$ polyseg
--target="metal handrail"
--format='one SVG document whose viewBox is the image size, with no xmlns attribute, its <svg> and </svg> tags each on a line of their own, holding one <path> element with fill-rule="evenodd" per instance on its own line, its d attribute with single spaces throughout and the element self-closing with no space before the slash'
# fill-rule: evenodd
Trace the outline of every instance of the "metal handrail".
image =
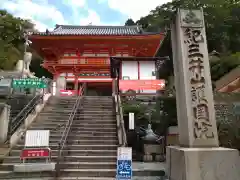
<svg viewBox="0 0 240 180">
<path fill-rule="evenodd" d="M 125 125 L 124 121 L 122 107 L 121 98 L 119 94 L 117 100 L 118 98 L 118 104 L 120 115 L 120 125 L 122 132 L 122 137 L 123 139 L 122 146 L 127 146 L 127 139 L 125 127 L 124 123 Z"/>
<path fill-rule="evenodd" d="M 79 91 L 79 96 L 83 96 L 85 92 L 86 88 L 86 83 L 83 83 L 83 84 Z"/>
<path fill-rule="evenodd" d="M 127 146 L 127 139 L 125 127 L 124 123 L 122 107 L 121 99 L 118 88 L 118 80 L 115 80 L 115 92 L 114 96 L 116 112 L 117 124 L 118 134 L 119 146 Z"/>
<path fill-rule="evenodd" d="M 78 96 L 78 97 L 75 102 L 74 106 L 72 110 L 68 120 L 65 126 L 65 128 L 62 134 L 61 139 L 58 144 L 58 154 L 56 166 L 56 178 L 59 177 L 60 171 L 60 163 L 62 156 L 62 152 L 65 146 L 66 141 L 70 130 L 73 122 L 73 120 L 77 111 L 81 100 L 81 96 Z"/>
<path fill-rule="evenodd" d="M 8 141 L 17 129 L 17 128 L 21 126 L 21 125 L 29 114 L 32 113 L 32 112 L 35 108 L 37 104 L 39 104 L 40 101 L 43 101 L 43 95 L 38 95 L 34 96 L 24 108 L 12 119 L 9 120 L 8 132 L 8 136 L 7 141 Z"/>
</svg>

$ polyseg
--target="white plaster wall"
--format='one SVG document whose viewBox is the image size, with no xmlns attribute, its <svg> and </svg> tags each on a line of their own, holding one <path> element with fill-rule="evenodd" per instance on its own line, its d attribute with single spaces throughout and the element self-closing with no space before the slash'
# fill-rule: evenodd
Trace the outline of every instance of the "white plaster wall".
<svg viewBox="0 0 240 180">
<path fill-rule="evenodd" d="M 141 61 L 139 62 L 140 74 L 140 80 L 155 80 L 156 78 L 156 76 L 154 76 L 153 77 L 152 72 L 155 71 L 155 62 L 153 61 Z M 142 93 L 156 93 L 156 90 L 141 90 Z"/>
<path fill-rule="evenodd" d="M 66 85 L 66 81 L 65 77 L 63 77 L 59 76 L 56 81 L 56 95 L 60 95 L 60 91 L 61 89 L 65 89 Z"/>
<path fill-rule="evenodd" d="M 128 76 L 130 79 L 131 80 L 137 80 L 138 78 L 138 63 L 135 61 L 122 61 L 122 75 L 121 73 L 122 78 L 121 76 L 122 80 L 124 76 Z"/>
</svg>

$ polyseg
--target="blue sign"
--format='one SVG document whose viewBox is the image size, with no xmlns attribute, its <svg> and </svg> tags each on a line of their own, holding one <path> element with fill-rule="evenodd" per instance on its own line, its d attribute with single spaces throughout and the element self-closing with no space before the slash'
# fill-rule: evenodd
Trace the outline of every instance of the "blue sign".
<svg viewBox="0 0 240 180">
<path fill-rule="evenodd" d="M 131 180 L 132 178 L 132 161 L 130 160 L 118 160 L 117 163 L 117 180 Z"/>
</svg>

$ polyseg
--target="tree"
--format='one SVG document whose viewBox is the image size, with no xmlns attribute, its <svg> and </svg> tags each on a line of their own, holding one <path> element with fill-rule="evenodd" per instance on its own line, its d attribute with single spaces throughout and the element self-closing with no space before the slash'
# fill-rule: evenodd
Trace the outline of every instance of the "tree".
<svg viewBox="0 0 240 180">
<path fill-rule="evenodd" d="M 15 66 L 15 65 L 18 60 L 23 58 L 24 32 L 25 30 L 31 28 L 29 29 L 33 29 L 34 26 L 30 21 L 17 18 L 13 16 L 6 11 L 4 10 L 0 10 L 0 69 L 7 70 L 12 70 Z"/>
<path fill-rule="evenodd" d="M 212 67 L 211 68 L 212 72 L 213 80 L 217 80 L 223 75 L 228 72 L 233 68 L 240 64 L 240 61 L 233 62 L 237 59 L 231 55 L 240 52 L 240 28 L 239 30 L 240 22 L 240 5 L 238 1 L 230 0 L 174 0 L 174 1 L 158 6 L 153 10 L 146 17 L 141 17 L 136 23 L 144 28 L 145 31 L 156 32 L 166 32 L 167 34 L 163 44 L 158 53 L 157 56 L 170 56 L 172 61 L 171 41 L 170 30 L 170 26 L 174 16 L 178 8 L 192 9 L 196 9 L 203 8 L 207 35 L 207 39 L 209 52 L 212 52 L 214 50 L 220 53 L 221 57 L 219 61 L 214 63 L 211 63 Z M 220 72 L 216 71 L 221 68 Z"/>
<path fill-rule="evenodd" d="M 129 26 L 136 25 L 136 24 L 131 18 L 129 19 L 125 22 L 125 26 Z"/>
</svg>

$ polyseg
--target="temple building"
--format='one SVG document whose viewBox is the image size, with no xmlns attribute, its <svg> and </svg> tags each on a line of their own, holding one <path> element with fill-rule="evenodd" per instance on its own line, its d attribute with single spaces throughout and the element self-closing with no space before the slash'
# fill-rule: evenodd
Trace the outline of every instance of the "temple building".
<svg viewBox="0 0 240 180">
<path fill-rule="evenodd" d="M 217 81 L 216 82 L 216 91 L 221 92 L 233 92 L 237 93 L 238 92 L 239 94 L 240 90 L 240 66 L 237 67 L 222 77 Z"/>
<path fill-rule="evenodd" d="M 39 32 L 32 34 L 29 38 L 32 42 L 33 47 L 44 59 L 42 66 L 53 74 L 56 88 L 56 94 L 60 94 L 65 90 L 71 90 L 77 92 L 80 88 L 82 83 L 86 83 L 87 95 L 112 95 L 113 83 L 114 76 L 112 68 L 113 61 L 118 61 L 118 75 L 120 79 L 131 80 L 156 80 L 156 55 L 165 37 L 164 33 L 155 32 L 155 33 L 144 32 L 140 26 L 81 26 L 57 25 L 53 31 Z"/>
</svg>

